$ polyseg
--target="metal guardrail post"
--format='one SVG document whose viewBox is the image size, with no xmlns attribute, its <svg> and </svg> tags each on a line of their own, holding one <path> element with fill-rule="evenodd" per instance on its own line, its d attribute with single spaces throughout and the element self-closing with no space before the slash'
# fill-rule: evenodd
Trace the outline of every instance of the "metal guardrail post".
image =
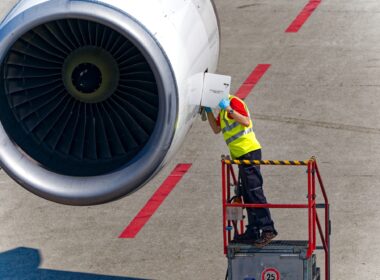
<svg viewBox="0 0 380 280">
<path fill-rule="evenodd" d="M 223 217 L 223 236 L 224 250 L 224 254 L 227 254 L 227 243 L 226 228 L 227 224 L 226 219 L 226 199 L 227 201 L 226 192 L 226 164 L 222 159 L 222 199 Z"/>
</svg>

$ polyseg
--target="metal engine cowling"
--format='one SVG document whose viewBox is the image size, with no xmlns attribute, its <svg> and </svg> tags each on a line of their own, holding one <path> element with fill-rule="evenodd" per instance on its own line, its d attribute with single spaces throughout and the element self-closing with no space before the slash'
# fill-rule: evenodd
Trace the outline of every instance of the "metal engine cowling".
<svg viewBox="0 0 380 280">
<path fill-rule="evenodd" d="M 196 106 L 188 104 L 188 79 L 194 74 L 208 70 L 215 71 L 219 52 L 219 35 L 216 14 L 211 1 L 119 1 L 53 0 L 47 1 L 25 0 L 19 2 L 0 25 L 0 73 L 0 162 L 5 171 L 20 184 L 37 195 L 56 202 L 74 205 L 87 205 L 103 203 L 119 198 L 139 188 L 153 176 L 176 151 L 185 137 L 195 116 Z"/>
</svg>

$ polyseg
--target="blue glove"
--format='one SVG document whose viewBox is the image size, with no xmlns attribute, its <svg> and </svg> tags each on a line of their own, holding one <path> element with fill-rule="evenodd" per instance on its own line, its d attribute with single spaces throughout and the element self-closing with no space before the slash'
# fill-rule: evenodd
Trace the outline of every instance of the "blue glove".
<svg viewBox="0 0 380 280">
<path fill-rule="evenodd" d="M 230 100 L 227 98 L 225 98 L 221 100 L 219 104 L 219 107 L 223 110 L 227 108 L 229 105 L 230 107 Z"/>
<path fill-rule="evenodd" d="M 208 113 L 212 112 L 212 109 L 209 107 L 204 107 L 206 112 Z"/>
</svg>

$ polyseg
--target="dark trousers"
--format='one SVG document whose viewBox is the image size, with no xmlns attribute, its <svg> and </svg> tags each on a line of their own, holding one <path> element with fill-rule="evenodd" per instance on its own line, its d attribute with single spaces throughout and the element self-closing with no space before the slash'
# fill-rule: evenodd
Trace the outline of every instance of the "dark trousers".
<svg viewBox="0 0 380 280">
<path fill-rule="evenodd" d="M 260 165 L 239 165 L 239 173 L 241 184 L 241 190 L 243 198 L 245 203 L 262 204 L 266 204 L 267 202 L 266 198 L 263 191 L 263 179 L 260 170 Z M 247 230 L 257 233 L 259 230 L 266 231 L 274 231 L 274 226 L 269 209 L 263 208 L 247 208 L 248 223 Z M 250 152 L 238 158 L 240 160 L 261 160 L 261 150 L 262 149 Z"/>
</svg>

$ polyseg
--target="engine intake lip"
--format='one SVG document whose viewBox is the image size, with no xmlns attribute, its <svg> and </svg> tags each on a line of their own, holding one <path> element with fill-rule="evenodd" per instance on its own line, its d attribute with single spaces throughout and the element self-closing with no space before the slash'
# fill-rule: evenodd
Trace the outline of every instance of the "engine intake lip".
<svg viewBox="0 0 380 280">
<path fill-rule="evenodd" d="M 9 51 L 16 41 L 33 28 L 45 23 L 60 20 L 73 19 L 96 22 L 114 30 L 129 40 L 145 57 L 151 68 L 157 84 L 157 91 L 159 98 L 158 111 L 156 124 L 149 139 L 142 149 L 132 158 L 128 161 L 108 169 L 92 172 L 91 166 L 84 164 L 78 174 L 79 166 L 71 167 L 72 172 L 57 172 L 54 167 L 46 166 L 39 160 L 35 160 L 35 154 L 25 153 L 21 147 L 22 142 L 17 142 L 8 135 L 6 127 L 16 123 L 10 116 L 1 113 L 0 138 L 0 162 L 5 171 L 25 188 L 42 197 L 60 203 L 74 205 L 93 205 L 107 202 L 117 199 L 134 191 L 141 186 L 160 169 L 165 159 L 175 133 L 175 125 L 177 117 L 178 95 L 175 77 L 169 60 L 161 47 L 152 34 L 132 17 L 123 12 L 97 2 L 83 1 L 72 1 L 69 6 L 63 1 L 47 1 L 41 4 L 33 6 L 11 18 L 7 18 L 1 27 L 0 38 L 2 42 L 0 49 L 0 60 L 3 64 Z M 4 98 L 4 88 L 0 89 L 0 95 Z M 61 160 L 57 160 L 55 164 L 59 165 Z"/>
</svg>

